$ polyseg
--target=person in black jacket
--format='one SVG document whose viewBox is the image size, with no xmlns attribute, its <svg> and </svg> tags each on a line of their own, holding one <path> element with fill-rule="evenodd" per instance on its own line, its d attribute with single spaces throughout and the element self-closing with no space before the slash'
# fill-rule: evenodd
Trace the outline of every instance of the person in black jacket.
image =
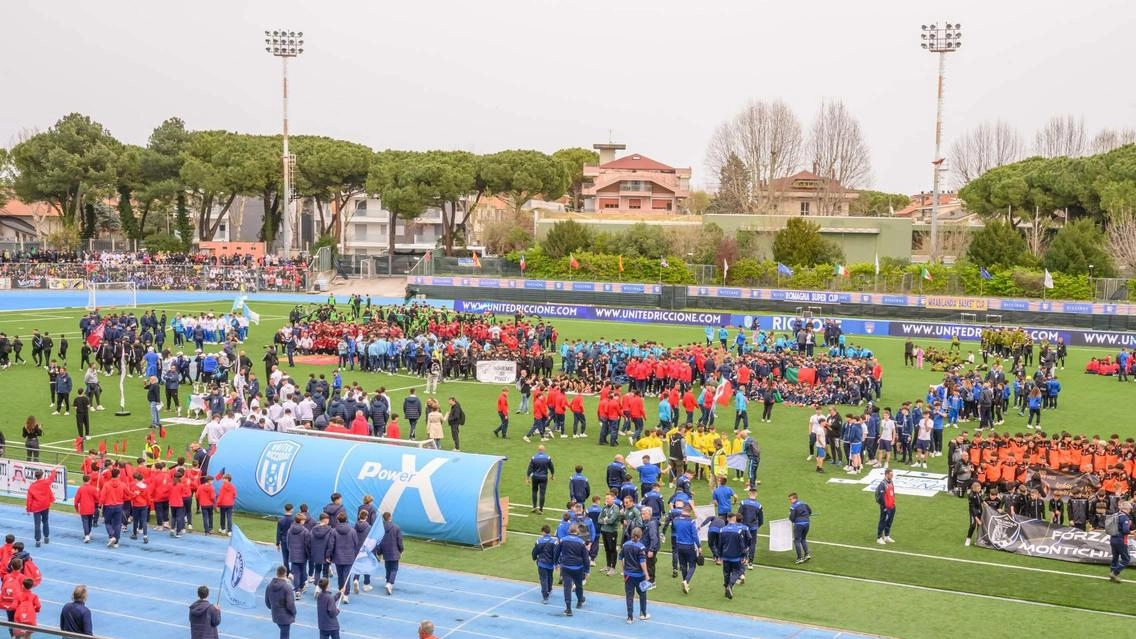
<svg viewBox="0 0 1136 639">
<path fill-rule="evenodd" d="M 60 615 L 60 630 L 87 636 L 93 636 L 92 621 L 91 613 L 86 604 L 88 593 L 85 585 L 77 585 L 73 592 L 72 601 L 63 606 Z"/>
<path fill-rule="evenodd" d="M 204 585 L 198 587 L 197 592 L 198 599 L 189 606 L 189 616 L 191 639 L 218 639 L 218 628 L 221 621 L 220 609 L 216 606 L 209 602 L 209 588 Z"/>
<path fill-rule="evenodd" d="M 454 451 L 460 452 L 460 445 L 459 434 L 460 428 L 465 422 L 465 414 L 459 402 L 453 397 L 449 397 L 450 408 L 447 414 L 447 422 L 450 428 L 454 447 Z"/>
<path fill-rule="evenodd" d="M 279 628 L 279 639 L 289 639 L 291 626 L 295 621 L 296 612 L 295 599 L 292 586 L 287 579 L 287 568 L 281 564 L 276 571 L 276 577 L 270 582 L 265 591 L 265 605 L 271 612 L 272 620 Z"/>
</svg>

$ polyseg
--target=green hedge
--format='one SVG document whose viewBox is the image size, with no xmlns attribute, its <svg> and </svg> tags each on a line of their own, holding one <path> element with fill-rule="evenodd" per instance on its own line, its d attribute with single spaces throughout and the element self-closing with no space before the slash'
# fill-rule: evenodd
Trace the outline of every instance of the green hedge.
<svg viewBox="0 0 1136 639">
<path fill-rule="evenodd" d="M 882 260 L 878 276 L 873 263 L 848 264 L 849 277 L 835 277 L 833 265 L 795 268 L 791 277 L 779 276 L 776 262 L 744 258 L 730 265 L 726 283 L 733 286 L 815 290 L 864 291 L 1028 298 L 1048 297 L 1052 299 L 1087 300 L 1092 298 L 1092 288 L 1086 276 L 1053 273 L 1054 288 L 1047 291 L 1043 288 L 1044 272 L 1020 267 L 1005 269 L 988 269 L 993 279 L 982 280 L 978 265 L 962 262 L 952 266 L 910 264 L 893 260 Z M 660 263 L 655 259 L 623 257 L 623 274 L 618 271 L 619 256 L 587 253 L 576 253 L 581 268 L 574 270 L 569 267 L 569 258 L 549 258 L 537 248 L 526 251 L 526 276 L 545 279 L 645 282 L 662 282 L 670 284 L 696 284 L 693 270 L 679 257 L 668 257 L 668 268 L 660 270 Z M 520 252 L 505 255 L 507 261 L 519 262 Z M 932 280 L 922 280 L 921 276 L 924 266 L 930 272 Z M 716 267 L 716 284 L 721 282 L 721 265 Z M 1130 298 L 1136 287 L 1130 287 Z"/>
</svg>

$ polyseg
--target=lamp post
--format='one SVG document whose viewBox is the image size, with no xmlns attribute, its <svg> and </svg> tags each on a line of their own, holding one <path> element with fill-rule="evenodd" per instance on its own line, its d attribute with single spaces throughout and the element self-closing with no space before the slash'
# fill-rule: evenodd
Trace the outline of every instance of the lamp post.
<svg viewBox="0 0 1136 639">
<path fill-rule="evenodd" d="M 1092 298 L 1090 299 L 1096 300 L 1096 290 L 1093 284 L 1094 265 L 1089 263 L 1088 267 L 1089 275 L 1089 283 L 1091 291 Z"/>
<path fill-rule="evenodd" d="M 283 166 L 282 237 L 279 244 L 285 257 L 290 257 L 293 249 L 293 226 L 294 222 L 292 206 L 292 171 L 295 159 L 289 152 L 288 113 L 288 81 L 287 76 L 288 60 L 303 53 L 303 33 L 285 30 L 265 30 L 265 51 L 282 60 L 283 94 L 283 147 L 282 162 Z"/>
<path fill-rule="evenodd" d="M 961 46 L 961 25 L 957 23 L 946 23 L 942 28 L 936 24 L 922 25 L 921 47 L 930 52 L 938 54 L 937 110 L 935 130 L 935 146 L 933 163 L 933 186 L 931 216 L 930 251 L 930 259 L 933 263 L 938 258 L 938 212 L 940 204 L 940 175 L 943 159 L 941 155 L 941 143 L 943 100 L 943 88 L 946 54 L 958 50 Z"/>
</svg>

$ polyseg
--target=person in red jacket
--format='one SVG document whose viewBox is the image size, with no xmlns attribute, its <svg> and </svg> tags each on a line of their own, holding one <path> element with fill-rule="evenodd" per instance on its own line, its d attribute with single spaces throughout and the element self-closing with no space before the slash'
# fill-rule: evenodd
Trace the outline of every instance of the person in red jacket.
<svg viewBox="0 0 1136 639">
<path fill-rule="evenodd" d="M 3 546 L 0 546 L 0 577 L 7 574 L 9 563 L 15 553 L 13 546 L 16 540 L 15 534 L 8 533 L 5 537 L 5 542 Z"/>
<path fill-rule="evenodd" d="M 50 507 L 55 501 L 52 485 L 57 471 L 53 469 L 49 475 L 45 478 L 42 470 L 34 470 L 35 480 L 27 487 L 26 510 L 33 515 L 34 523 L 34 536 L 36 548 L 41 546 L 41 536 L 44 543 L 49 543 L 49 519 Z"/>
<path fill-rule="evenodd" d="M 196 489 L 196 495 L 197 503 L 201 510 L 203 527 L 205 534 L 210 535 L 213 528 L 213 518 L 216 500 L 215 490 L 211 481 L 200 481 Z"/>
<path fill-rule="evenodd" d="M 124 518 L 123 507 L 127 494 L 127 488 L 119 478 L 120 474 L 120 468 L 112 468 L 110 472 L 110 478 L 102 482 L 99 498 L 103 508 L 103 518 L 108 537 L 107 547 L 118 548 Z"/>
<path fill-rule="evenodd" d="M 235 487 L 232 483 L 231 475 L 225 474 L 222 478 L 222 482 L 218 491 L 216 502 L 220 512 L 220 523 L 219 527 L 221 532 L 231 536 L 232 532 L 232 514 L 235 504 L 235 500 L 237 496 L 237 492 Z"/>
<path fill-rule="evenodd" d="M 386 426 L 385 437 L 392 439 L 401 439 L 401 432 L 398 420 L 399 415 L 396 413 L 392 413 Z"/>
<path fill-rule="evenodd" d="M 171 485 L 171 480 L 164 462 L 160 461 L 154 465 L 146 482 L 150 488 L 150 498 L 153 504 L 155 515 L 155 530 L 169 529 L 169 504 Z"/>
<path fill-rule="evenodd" d="M 645 418 L 645 408 L 643 400 L 640 394 L 634 390 L 624 396 L 627 402 L 629 415 L 633 428 L 632 434 L 629 435 L 629 440 L 632 446 L 642 436 Z"/>
<path fill-rule="evenodd" d="M 565 421 L 567 406 L 567 397 L 561 388 L 557 385 L 553 385 L 553 389 L 555 393 L 554 397 L 550 392 L 550 403 L 552 410 L 552 414 L 555 424 L 555 430 L 559 430 L 561 438 L 568 438 L 565 430 Z"/>
<path fill-rule="evenodd" d="M 367 436 L 371 434 L 370 424 L 368 422 L 362 410 L 357 410 L 351 423 L 351 433 L 355 435 Z"/>
<path fill-rule="evenodd" d="M 133 473 L 133 481 L 127 485 L 129 502 L 131 510 L 132 530 L 131 539 L 136 541 L 141 531 L 143 543 L 148 545 L 148 522 L 150 510 L 152 505 L 151 492 L 150 488 L 146 481 L 146 476 L 142 466 Z"/>
<path fill-rule="evenodd" d="M 90 542 L 91 531 L 93 527 L 98 506 L 98 493 L 91 481 L 91 475 L 84 475 L 82 484 L 77 490 L 73 500 L 75 510 L 81 518 L 85 544 Z"/>
<path fill-rule="evenodd" d="M 37 614 L 42 610 L 40 598 L 32 590 L 36 584 L 29 578 L 24 578 L 22 584 L 23 591 L 20 593 L 13 616 L 15 622 L 29 626 L 37 626 Z M 12 634 L 16 637 L 31 637 L 33 632 L 26 630 L 14 630 Z"/>
<path fill-rule="evenodd" d="M 697 408 L 697 404 L 695 396 L 692 391 L 691 387 L 688 386 L 682 396 L 681 403 L 686 416 L 685 424 L 690 425 L 693 423 L 693 416 L 694 412 Z M 677 423 L 677 414 L 675 420 Z"/>
<path fill-rule="evenodd" d="M 0 606 L 5 612 L 9 622 L 14 621 L 16 608 L 22 597 L 24 589 L 23 583 L 25 578 L 22 572 L 22 559 L 12 559 L 10 565 L 11 569 L 0 582 Z"/>
<path fill-rule="evenodd" d="M 509 408 L 508 401 L 509 391 L 508 387 L 503 387 L 500 394 L 497 399 L 497 410 L 500 422 L 498 427 L 493 432 L 495 437 L 499 436 L 503 438 L 507 438 Z"/>
<path fill-rule="evenodd" d="M 575 393 L 569 404 L 569 409 L 573 415 L 573 438 L 586 438 L 586 417 L 584 412 L 583 399 L 579 393 Z"/>
<path fill-rule="evenodd" d="M 185 525 L 185 512 L 186 508 L 185 503 L 188 496 L 188 488 L 184 481 L 184 469 L 179 469 L 174 472 L 170 489 L 169 502 L 172 511 L 173 525 L 169 535 L 172 537 L 180 538 L 183 533 Z"/>
</svg>

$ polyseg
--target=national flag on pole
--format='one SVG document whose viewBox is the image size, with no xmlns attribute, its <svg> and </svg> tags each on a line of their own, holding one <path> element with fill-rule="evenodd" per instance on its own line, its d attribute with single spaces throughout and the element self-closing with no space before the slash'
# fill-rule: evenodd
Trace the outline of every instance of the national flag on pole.
<svg viewBox="0 0 1136 639">
<path fill-rule="evenodd" d="M 728 275 L 729 265 L 728 267 L 728 262 L 724 257 L 723 262 L 723 279 L 724 279 L 729 276 Z"/>
<path fill-rule="evenodd" d="M 985 280 L 989 280 L 993 279 L 993 277 L 988 270 L 984 267 L 980 267 L 980 275 L 981 279 Z"/>
<path fill-rule="evenodd" d="M 375 550 L 385 534 L 384 522 L 380 519 L 372 525 L 368 535 L 363 539 L 359 550 L 350 571 L 353 574 L 377 576 L 381 568 L 380 564 L 375 554 Z"/>
<path fill-rule="evenodd" d="M 618 270 L 619 274 L 624 272 L 624 268 L 622 255 L 619 255 L 618 260 Z"/>
<path fill-rule="evenodd" d="M 728 380 L 724 380 L 716 389 L 714 395 L 714 401 L 721 405 L 726 405 L 732 399 L 733 393 L 733 389 L 732 385 Z"/>
<path fill-rule="evenodd" d="M 481 268 L 481 263 L 479 257 L 476 251 L 471 251 L 471 254 L 473 262 L 473 266 L 476 268 Z"/>
<path fill-rule="evenodd" d="M 782 263 L 778 262 L 777 265 L 777 273 L 782 276 L 788 277 L 792 277 L 794 272 L 791 268 L 786 265 Z"/>
<path fill-rule="evenodd" d="M 97 327 L 90 331 L 86 339 L 87 344 L 94 350 L 99 348 L 105 336 L 105 322 L 101 322 Z"/>
<path fill-rule="evenodd" d="M 929 270 L 925 267 L 921 267 L 921 279 L 928 281 L 932 281 L 933 277 Z"/>
<path fill-rule="evenodd" d="M 849 277 L 849 272 L 846 266 L 837 263 L 834 267 L 834 276 Z"/>
<path fill-rule="evenodd" d="M 220 587 L 222 603 L 239 608 L 252 609 L 262 605 L 261 600 L 257 595 L 257 591 L 266 580 L 273 567 L 271 560 L 265 558 L 259 548 L 245 536 L 237 525 L 233 525 L 228 549 L 225 558 L 225 564 L 222 574 Z"/>
<path fill-rule="evenodd" d="M 1044 273 L 1044 287 L 1047 289 L 1054 289 L 1054 283 L 1053 278 L 1050 272 L 1046 269 Z"/>
<path fill-rule="evenodd" d="M 525 255 L 522 253 L 520 257 L 519 264 L 520 269 L 523 273 L 526 269 L 526 262 Z"/>
<path fill-rule="evenodd" d="M 875 269 L 875 275 L 879 275 L 880 271 L 880 263 L 878 253 L 878 251 L 875 255 L 874 265 Z"/>
<path fill-rule="evenodd" d="M 259 313 L 252 311 L 246 303 L 243 307 L 242 312 L 243 316 L 251 323 L 259 325 L 260 319 Z"/>
<path fill-rule="evenodd" d="M 120 447 L 118 442 L 114 442 L 113 446 L 114 454 L 118 455 L 120 452 Z"/>
<path fill-rule="evenodd" d="M 660 267 L 665 269 L 669 267 L 669 266 L 668 262 L 665 257 L 661 257 L 663 258 L 660 258 Z"/>
<path fill-rule="evenodd" d="M 105 455 L 107 451 L 107 448 L 105 440 L 100 440 L 98 447 L 99 455 Z"/>
<path fill-rule="evenodd" d="M 576 270 L 580 269 L 580 263 L 575 257 L 570 255 L 569 264 L 570 268 Z"/>
</svg>

